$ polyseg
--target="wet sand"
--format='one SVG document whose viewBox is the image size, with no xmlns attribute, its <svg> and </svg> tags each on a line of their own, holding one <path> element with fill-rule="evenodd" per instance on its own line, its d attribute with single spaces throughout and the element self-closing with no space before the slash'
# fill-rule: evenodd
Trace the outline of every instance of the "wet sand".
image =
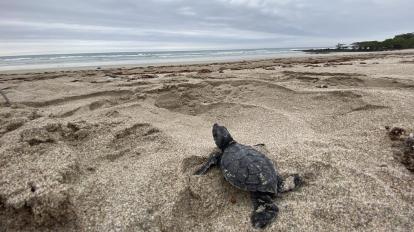
<svg viewBox="0 0 414 232">
<path fill-rule="evenodd" d="M 280 209 L 278 217 L 265 231 L 410 231 L 414 226 L 414 175 L 393 156 L 392 143 L 384 126 L 401 126 L 411 133 L 414 129 L 414 51 L 403 52 L 318 56 L 207 64 L 78 70 L 30 73 L 0 74 L 1 89 L 11 101 L 11 107 L 6 107 L 2 98 L 0 113 L 0 231 L 255 231 L 250 224 L 251 204 L 249 194 L 236 189 L 225 181 L 218 169 L 212 169 L 205 177 L 192 175 L 215 147 L 211 133 L 212 124 L 217 122 L 226 126 L 238 142 L 250 145 L 264 143 L 269 157 L 274 161 L 282 174 L 299 173 L 306 182 L 299 190 L 282 195 L 275 200 Z"/>
</svg>

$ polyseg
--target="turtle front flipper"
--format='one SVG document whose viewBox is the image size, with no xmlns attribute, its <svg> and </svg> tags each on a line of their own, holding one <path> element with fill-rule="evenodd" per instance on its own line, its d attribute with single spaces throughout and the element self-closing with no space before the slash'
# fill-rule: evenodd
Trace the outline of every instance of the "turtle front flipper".
<svg viewBox="0 0 414 232">
<path fill-rule="evenodd" d="M 297 174 L 294 174 L 289 176 L 284 179 L 281 177 L 279 177 L 278 190 L 278 192 L 283 193 L 295 190 L 303 184 L 303 181 L 301 177 Z"/>
<path fill-rule="evenodd" d="M 222 152 L 215 151 L 217 152 L 213 152 L 207 162 L 199 169 L 193 174 L 196 175 L 204 175 L 212 166 L 219 165 L 221 159 L 222 153 Z"/>
<path fill-rule="evenodd" d="M 273 203 L 272 198 L 272 194 L 259 192 L 251 192 L 251 198 L 253 203 L 254 211 L 252 212 L 251 219 L 252 224 L 254 228 L 264 228 L 270 224 L 275 218 L 277 215 L 279 210 L 277 206 Z"/>
</svg>

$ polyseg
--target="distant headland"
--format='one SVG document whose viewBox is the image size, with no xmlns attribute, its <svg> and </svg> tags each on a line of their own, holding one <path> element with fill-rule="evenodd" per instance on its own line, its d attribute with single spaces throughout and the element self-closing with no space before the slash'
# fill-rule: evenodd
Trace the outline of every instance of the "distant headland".
<svg viewBox="0 0 414 232">
<path fill-rule="evenodd" d="M 318 54 L 322 53 L 343 52 L 362 52 L 385 51 L 395 50 L 410 49 L 414 49 L 414 33 L 405 33 L 407 34 L 402 34 L 394 36 L 394 38 L 383 40 L 385 41 L 370 41 L 356 42 L 349 45 L 338 43 L 335 48 L 310 49 L 306 50 L 302 50 L 303 52 L 312 53 L 318 53 Z"/>
</svg>

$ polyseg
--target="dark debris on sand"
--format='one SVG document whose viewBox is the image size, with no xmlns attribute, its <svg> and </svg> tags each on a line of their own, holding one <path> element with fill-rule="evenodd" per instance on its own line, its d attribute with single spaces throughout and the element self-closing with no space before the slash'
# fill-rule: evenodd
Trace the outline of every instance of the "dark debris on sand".
<svg viewBox="0 0 414 232">
<path fill-rule="evenodd" d="M 407 130 L 403 128 L 395 127 L 391 129 L 387 125 L 386 130 L 387 128 L 389 138 L 393 141 L 393 145 L 392 143 L 394 158 L 406 166 L 406 168 L 412 172 L 414 172 L 414 133 L 407 133 Z"/>
</svg>

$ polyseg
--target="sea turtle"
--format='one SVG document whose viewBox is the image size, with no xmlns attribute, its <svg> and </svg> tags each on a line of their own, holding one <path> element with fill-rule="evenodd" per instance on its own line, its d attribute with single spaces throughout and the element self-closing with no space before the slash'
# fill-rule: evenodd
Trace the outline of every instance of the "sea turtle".
<svg viewBox="0 0 414 232">
<path fill-rule="evenodd" d="M 300 177 L 296 174 L 292 175 L 285 179 L 278 174 L 271 160 L 262 153 L 250 146 L 243 145 L 236 142 L 225 127 L 214 124 L 212 129 L 214 140 L 220 151 L 212 154 L 206 163 L 199 169 L 195 173 L 195 175 L 204 175 L 210 168 L 215 165 L 219 166 L 226 180 L 239 189 L 250 192 L 254 210 L 251 215 L 251 219 L 252 225 L 256 228 L 263 228 L 270 224 L 277 215 L 278 211 L 278 207 L 273 203 L 272 198 L 279 193 L 290 191 L 299 186 L 302 182 Z"/>
</svg>

